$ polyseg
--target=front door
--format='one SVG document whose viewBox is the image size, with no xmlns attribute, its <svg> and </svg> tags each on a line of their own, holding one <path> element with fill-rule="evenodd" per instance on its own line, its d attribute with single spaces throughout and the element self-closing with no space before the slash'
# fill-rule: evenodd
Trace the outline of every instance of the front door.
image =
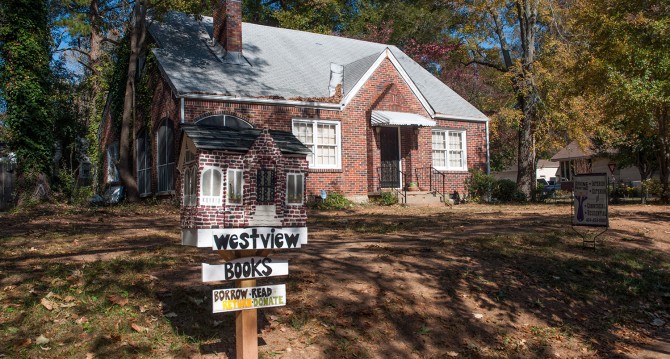
<svg viewBox="0 0 670 359">
<path fill-rule="evenodd" d="M 401 183 L 400 168 L 399 133 L 398 128 L 392 127 L 381 127 L 380 134 L 381 162 L 380 185 L 381 188 L 401 188 Z"/>
</svg>

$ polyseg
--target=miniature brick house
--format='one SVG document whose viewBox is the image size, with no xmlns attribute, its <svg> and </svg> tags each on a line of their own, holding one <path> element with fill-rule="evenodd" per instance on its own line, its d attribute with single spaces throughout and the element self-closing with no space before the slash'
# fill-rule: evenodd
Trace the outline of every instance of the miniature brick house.
<svg viewBox="0 0 670 359">
<path fill-rule="evenodd" d="M 183 176 L 178 171 L 175 154 L 181 149 L 181 132 L 191 124 L 204 125 L 216 118 L 226 127 L 242 127 L 283 131 L 294 134 L 310 152 L 307 156 L 308 175 L 305 185 L 306 195 L 315 196 L 322 190 L 341 192 L 348 198 L 362 202 L 385 188 L 401 188 L 409 182 L 444 193 L 462 192 L 471 169 L 488 170 L 488 118 L 482 113 L 395 46 L 339 37 L 264 26 L 242 22 L 241 4 L 240 0 L 216 0 L 215 16 L 199 18 L 171 11 L 148 27 L 157 67 L 151 75 L 153 98 L 147 121 L 135 121 L 133 150 L 140 196 L 180 194 Z M 100 130 L 107 178 L 110 182 L 117 178 L 113 164 L 118 155 L 118 146 L 108 110 Z"/>
<path fill-rule="evenodd" d="M 178 159 L 178 168 L 182 185 L 181 222 L 183 244 L 198 245 L 197 229 L 256 227 L 305 227 L 307 218 L 305 203 L 305 178 L 308 172 L 307 156 L 310 152 L 292 133 L 281 131 L 197 125 L 184 125 L 182 129 L 181 148 Z"/>
</svg>

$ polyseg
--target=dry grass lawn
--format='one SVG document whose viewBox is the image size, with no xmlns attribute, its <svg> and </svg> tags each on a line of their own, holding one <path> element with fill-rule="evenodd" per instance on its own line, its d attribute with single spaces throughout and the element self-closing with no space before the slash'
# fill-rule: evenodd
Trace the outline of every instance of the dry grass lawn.
<svg viewBox="0 0 670 359">
<path fill-rule="evenodd" d="M 309 214 L 310 243 L 301 249 L 276 251 L 273 256 L 290 259 L 290 276 L 265 279 L 258 284 L 287 284 L 287 306 L 259 311 L 259 343 L 262 358 L 532 358 L 541 357 L 584 358 L 637 357 L 662 358 L 670 355 L 670 207 L 632 205 L 610 206 L 611 228 L 600 237 L 603 241 L 596 250 L 583 248 L 581 238 L 571 227 L 569 205 L 467 205 L 439 208 L 418 208 L 359 206 L 346 211 L 314 211 Z M 205 284 L 200 281 L 200 263 L 221 261 L 214 251 L 180 246 L 178 209 L 167 205 L 128 205 L 106 208 L 80 208 L 61 205 L 46 205 L 0 215 L 0 357 L 101 357 L 234 357 L 234 314 L 211 314 L 211 289 L 230 287 L 231 283 Z"/>
</svg>

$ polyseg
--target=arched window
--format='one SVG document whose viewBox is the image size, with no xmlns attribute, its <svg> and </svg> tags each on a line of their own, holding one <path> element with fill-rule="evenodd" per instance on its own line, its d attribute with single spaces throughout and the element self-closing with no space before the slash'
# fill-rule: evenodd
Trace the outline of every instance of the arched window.
<svg viewBox="0 0 670 359">
<path fill-rule="evenodd" d="M 166 192 L 174 190 L 174 180 L 175 164 L 173 131 L 171 123 L 168 119 L 165 119 L 158 128 L 157 135 L 157 149 L 158 147 L 157 160 L 158 186 L 158 192 Z"/>
<path fill-rule="evenodd" d="M 220 114 L 218 115 L 213 115 L 205 117 L 195 122 L 198 125 L 207 126 L 224 127 L 228 127 L 232 128 L 239 129 L 253 128 L 253 126 L 246 121 L 243 120 L 234 116 Z"/>
<path fill-rule="evenodd" d="M 151 193 L 151 145 L 149 136 L 147 131 L 144 128 L 138 135 L 136 141 L 136 152 L 137 174 L 137 179 L 138 191 L 140 195 L 146 195 Z"/>
<path fill-rule="evenodd" d="M 220 169 L 216 167 L 205 167 L 202 173 L 200 183 L 201 187 L 200 196 L 200 205 L 207 206 L 218 206 L 222 204 L 222 173 Z"/>
</svg>

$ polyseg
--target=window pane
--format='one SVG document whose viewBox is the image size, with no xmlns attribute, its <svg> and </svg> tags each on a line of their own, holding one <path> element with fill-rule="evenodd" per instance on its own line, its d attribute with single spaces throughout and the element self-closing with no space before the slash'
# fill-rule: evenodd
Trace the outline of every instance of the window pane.
<svg viewBox="0 0 670 359">
<path fill-rule="evenodd" d="M 449 149 L 454 150 L 461 150 L 462 148 L 462 133 L 458 132 L 450 132 L 449 135 Z"/>
<path fill-rule="evenodd" d="M 287 187 L 287 203 L 302 204 L 303 202 L 303 174 L 288 174 L 287 177 L 288 184 Z"/>
<path fill-rule="evenodd" d="M 434 150 L 437 150 L 446 149 L 445 132 L 443 131 L 433 131 L 432 134 L 432 146 Z"/>
<path fill-rule="evenodd" d="M 212 184 L 211 195 L 214 196 L 221 196 L 220 190 L 221 186 L 221 180 L 222 180 L 220 171 L 212 170 Z"/>
<path fill-rule="evenodd" d="M 227 191 L 228 193 L 228 203 L 242 204 L 242 171 L 238 170 L 228 170 L 228 187 Z"/>
<path fill-rule="evenodd" d="M 318 144 L 325 145 L 336 145 L 336 136 L 335 125 L 329 124 L 318 124 L 317 129 Z"/>
<path fill-rule="evenodd" d="M 202 188 L 202 195 L 205 196 L 212 196 L 212 186 L 211 188 L 212 180 L 212 174 L 213 170 L 212 169 L 208 169 L 203 173 L 201 186 Z"/>
</svg>

